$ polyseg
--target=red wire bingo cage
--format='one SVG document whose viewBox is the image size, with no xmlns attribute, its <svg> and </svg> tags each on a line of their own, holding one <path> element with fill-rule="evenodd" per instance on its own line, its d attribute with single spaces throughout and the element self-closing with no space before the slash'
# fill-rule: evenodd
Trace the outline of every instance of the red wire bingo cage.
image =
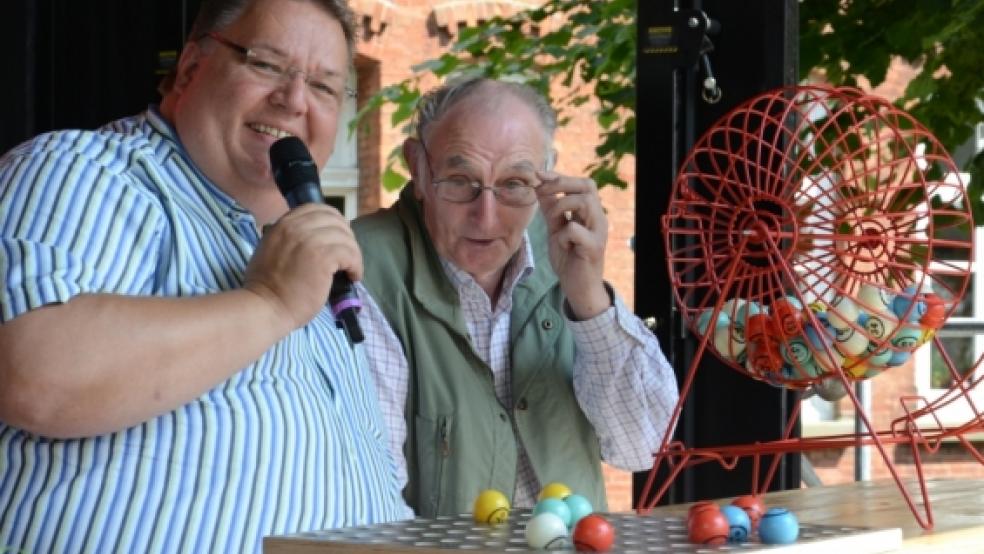
<svg viewBox="0 0 984 554">
<path fill-rule="evenodd" d="M 752 495 L 767 490 L 784 453 L 869 445 L 878 451 L 921 527 L 932 528 L 932 513 L 920 461 L 920 451 L 935 452 L 944 439 L 955 438 L 982 464 L 984 459 L 969 443 L 965 434 L 984 429 L 984 421 L 969 393 L 979 382 L 972 368 L 955 368 L 936 334 L 961 299 L 968 285 L 973 254 L 973 220 L 957 167 L 937 139 L 909 115 L 881 99 L 850 88 L 802 86 L 780 89 L 755 97 L 724 116 L 696 143 L 680 169 L 663 223 L 672 287 L 682 318 L 699 343 L 637 510 L 645 513 L 657 503 L 683 468 L 713 461 L 731 470 L 743 456 L 753 458 Z M 800 392 L 800 398 L 815 392 L 824 398 L 849 397 L 865 429 L 857 434 L 807 438 L 791 437 L 801 402 L 792 409 L 783 439 L 771 443 L 691 449 L 671 437 L 701 359 L 707 350 L 746 376 Z M 904 416 L 892 421 L 889 429 L 877 430 L 854 394 L 853 383 L 909 364 L 915 349 L 934 340 L 954 382 L 949 391 L 931 402 L 921 397 L 900 397 Z M 919 510 L 885 447 L 898 444 L 911 449 L 925 512 Z M 936 411 L 955 402 L 967 403 L 973 416 L 963 426 L 942 425 Z M 670 476 L 652 495 L 656 472 L 666 462 Z M 761 462 L 770 463 L 763 483 L 758 482 Z"/>
</svg>

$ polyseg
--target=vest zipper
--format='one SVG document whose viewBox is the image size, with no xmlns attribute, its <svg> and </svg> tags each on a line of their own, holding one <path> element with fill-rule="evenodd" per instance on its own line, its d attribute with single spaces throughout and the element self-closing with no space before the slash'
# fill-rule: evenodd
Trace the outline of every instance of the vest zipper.
<svg viewBox="0 0 984 554">
<path fill-rule="evenodd" d="M 440 434 L 441 440 L 441 452 L 442 456 L 446 458 L 450 455 L 449 432 L 449 426 L 447 418 L 442 419 Z"/>
</svg>

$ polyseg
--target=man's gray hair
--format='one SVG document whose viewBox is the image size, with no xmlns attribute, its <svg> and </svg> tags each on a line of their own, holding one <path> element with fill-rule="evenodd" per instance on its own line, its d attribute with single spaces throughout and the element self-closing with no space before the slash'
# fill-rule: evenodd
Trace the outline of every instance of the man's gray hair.
<svg viewBox="0 0 984 554">
<path fill-rule="evenodd" d="M 495 87 L 496 94 L 501 91 L 512 95 L 534 111 L 544 129 L 549 148 L 552 142 L 557 125 L 556 113 L 542 94 L 534 88 L 525 84 L 482 77 L 471 77 L 466 79 L 449 82 L 425 94 L 418 103 L 413 125 L 413 130 L 418 138 L 423 138 L 427 128 L 439 120 L 457 104 L 479 93 L 488 86 Z M 552 165 L 552 161 L 548 161 L 548 167 Z"/>
<path fill-rule="evenodd" d="M 212 32 L 223 30 L 236 22 L 255 0 L 204 0 L 199 10 L 189 34 L 188 42 L 200 40 Z M 349 62 L 351 63 L 355 46 L 355 38 L 356 32 L 354 15 L 346 0 L 294 0 L 314 3 L 332 16 L 339 22 L 346 40 Z M 164 96 L 171 90 L 176 76 L 177 64 L 161 82 L 157 90 Z"/>
</svg>

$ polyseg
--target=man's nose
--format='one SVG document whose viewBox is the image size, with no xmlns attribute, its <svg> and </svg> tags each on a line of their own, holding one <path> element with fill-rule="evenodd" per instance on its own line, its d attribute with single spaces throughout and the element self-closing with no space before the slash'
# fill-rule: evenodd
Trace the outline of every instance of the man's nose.
<svg viewBox="0 0 984 554">
<path fill-rule="evenodd" d="M 481 190 L 478 196 L 471 202 L 472 211 L 476 220 L 482 227 L 486 227 L 497 221 L 499 203 L 495 196 L 492 188 L 486 187 Z"/>
<path fill-rule="evenodd" d="M 292 71 L 283 76 L 278 91 L 283 105 L 293 112 L 304 112 L 307 107 L 307 88 L 306 77 L 302 72 Z"/>
</svg>

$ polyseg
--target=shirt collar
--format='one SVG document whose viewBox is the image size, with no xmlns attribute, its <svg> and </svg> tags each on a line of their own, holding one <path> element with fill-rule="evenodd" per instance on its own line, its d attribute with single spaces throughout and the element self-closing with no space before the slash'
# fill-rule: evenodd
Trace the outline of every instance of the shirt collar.
<svg viewBox="0 0 984 554">
<path fill-rule="evenodd" d="M 214 198 L 227 208 L 230 216 L 240 217 L 245 214 L 251 216 L 248 211 L 244 208 L 233 198 L 215 184 L 201 172 L 186 150 L 174 126 L 161 114 L 157 105 L 150 105 L 145 113 L 148 125 L 165 138 L 173 146 L 174 154 L 180 156 L 188 167 L 195 172 L 201 182 Z"/>
</svg>

